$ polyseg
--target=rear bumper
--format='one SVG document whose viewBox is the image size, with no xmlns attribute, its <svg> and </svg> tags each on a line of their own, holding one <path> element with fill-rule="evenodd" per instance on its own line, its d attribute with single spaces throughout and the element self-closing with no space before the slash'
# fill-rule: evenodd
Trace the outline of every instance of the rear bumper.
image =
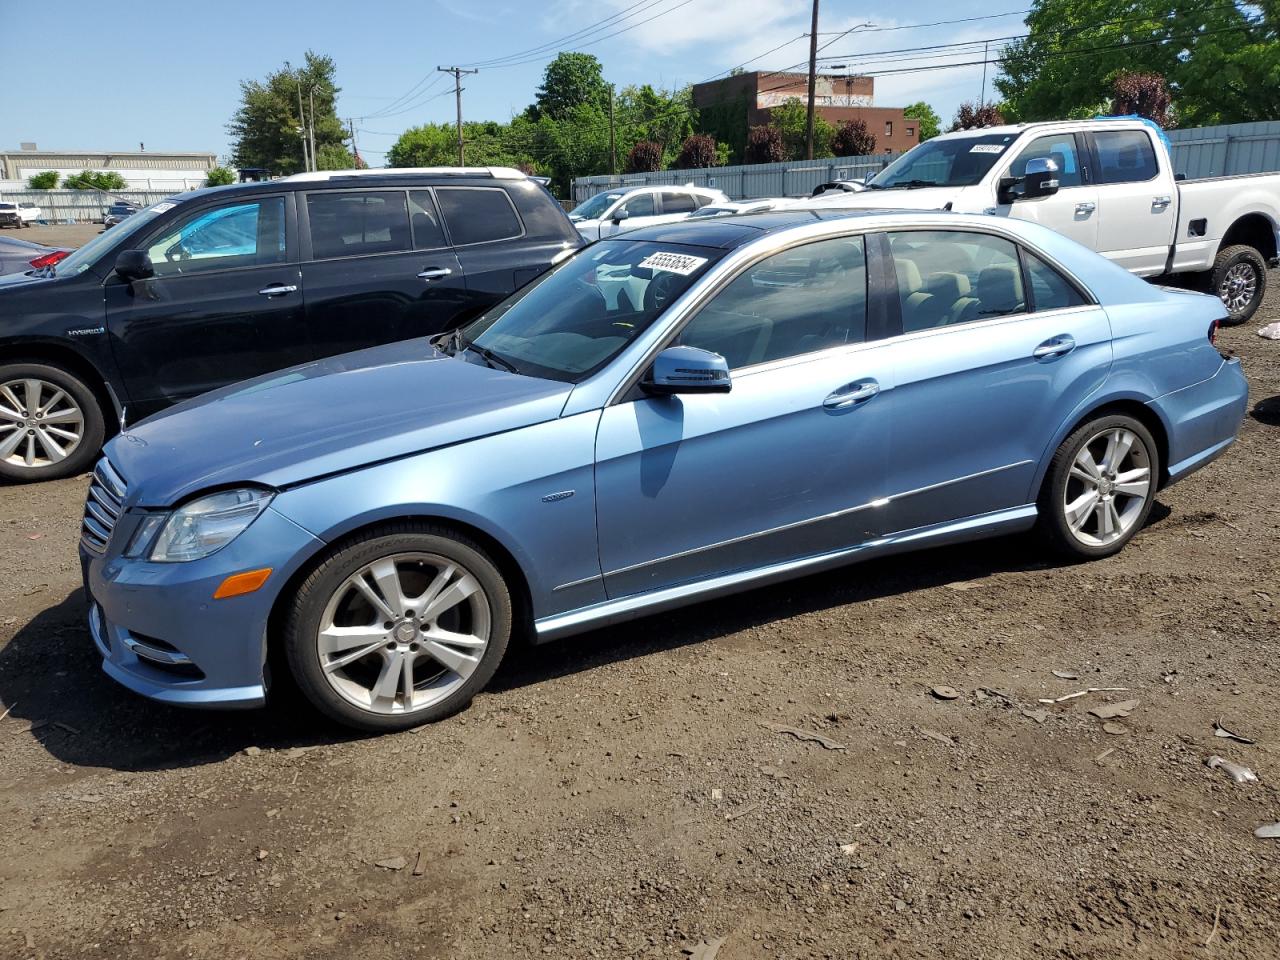
<svg viewBox="0 0 1280 960">
<path fill-rule="evenodd" d="M 1235 441 L 1247 409 L 1248 385 L 1238 358 L 1231 358 L 1224 361 L 1213 377 L 1156 399 L 1150 403 L 1169 427 L 1169 463 L 1167 469 L 1169 483 L 1175 482 L 1204 466 L 1223 453 Z"/>
</svg>

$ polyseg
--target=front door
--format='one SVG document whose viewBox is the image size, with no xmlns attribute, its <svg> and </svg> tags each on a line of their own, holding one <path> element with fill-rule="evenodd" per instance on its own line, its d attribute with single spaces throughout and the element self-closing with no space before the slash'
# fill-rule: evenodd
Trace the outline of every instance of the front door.
<svg viewBox="0 0 1280 960">
<path fill-rule="evenodd" d="M 704 306 L 672 342 L 720 352 L 730 363 L 733 379 L 731 393 L 654 397 L 639 395 L 604 410 L 597 440 L 597 517 L 602 567 L 609 597 L 619 597 L 845 549 L 874 538 L 881 531 L 877 502 L 883 492 L 891 379 L 881 342 L 867 343 L 867 273 L 862 237 L 844 237 L 795 247 L 750 266 Z"/>
<path fill-rule="evenodd" d="M 233 200 L 200 207 L 172 225 L 138 243 L 149 255 L 155 271 L 151 279 L 127 282 L 112 274 L 104 286 L 108 331 L 128 391 L 129 420 L 208 390 L 305 361 L 313 356 L 304 321 L 302 292 L 290 195 Z"/>
<path fill-rule="evenodd" d="M 1074 133 L 1044 135 L 1035 139 L 1017 155 L 1009 166 L 1000 176 L 1020 177 L 1024 175 L 1027 163 L 1032 159 L 1043 158 L 1053 160 L 1058 169 L 1059 188 L 1057 194 L 1002 205 L 997 208 L 1000 214 L 1041 224 L 1091 249 L 1095 248 L 1098 237 L 1098 188 L 1089 181 L 1084 146 Z"/>
<path fill-rule="evenodd" d="M 663 221 L 657 201 L 657 192 L 650 190 L 628 196 L 600 221 L 600 237 L 603 238 L 623 231 L 636 229 Z M 622 210 L 626 213 L 625 219 L 615 219 Z"/>
<path fill-rule="evenodd" d="M 1164 272 L 1176 230 L 1173 171 L 1160 169 L 1161 161 L 1148 132 L 1144 130 L 1095 131 L 1092 135 L 1098 183 L 1099 227 L 1098 252 L 1139 276 L 1155 276 Z"/>
<path fill-rule="evenodd" d="M 466 311 L 468 300 L 462 268 L 446 239 L 430 190 L 358 190 L 319 190 L 306 195 L 303 229 L 305 259 L 302 267 L 308 325 L 319 356 L 328 356 L 390 342 L 431 335 L 453 328 Z"/>
</svg>

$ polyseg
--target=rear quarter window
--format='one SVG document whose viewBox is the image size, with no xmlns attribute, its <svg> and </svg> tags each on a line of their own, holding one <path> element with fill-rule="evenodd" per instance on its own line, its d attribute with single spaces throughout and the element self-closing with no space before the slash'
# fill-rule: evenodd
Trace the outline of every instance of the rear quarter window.
<svg viewBox="0 0 1280 960">
<path fill-rule="evenodd" d="M 532 237 L 568 239 L 576 243 L 580 240 L 580 235 L 558 203 L 542 186 L 531 181 L 514 181 L 507 190 L 514 201 L 527 233 Z"/>
<path fill-rule="evenodd" d="M 505 190 L 491 187 L 437 187 L 436 195 L 453 243 L 458 246 L 509 239 L 521 236 L 525 232 L 519 217 Z"/>
</svg>

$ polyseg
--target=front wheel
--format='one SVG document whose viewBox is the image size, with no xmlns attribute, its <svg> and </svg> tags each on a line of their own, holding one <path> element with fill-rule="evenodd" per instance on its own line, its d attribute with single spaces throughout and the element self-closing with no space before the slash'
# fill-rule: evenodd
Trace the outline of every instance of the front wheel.
<svg viewBox="0 0 1280 960">
<path fill-rule="evenodd" d="M 1266 290 L 1267 280 L 1266 264 L 1261 254 L 1255 248 L 1245 245 L 1236 245 L 1224 249 L 1217 255 L 1210 277 L 1210 291 L 1218 296 L 1227 308 L 1228 315 L 1223 324 L 1234 326 L 1242 324 L 1249 320 L 1261 305 Z"/>
<path fill-rule="evenodd" d="M 429 525 L 399 524 L 367 534 L 332 553 L 300 586 L 285 626 L 284 643 L 291 671 L 304 695 L 323 713 L 345 725 L 373 733 L 405 729 L 442 718 L 466 706 L 493 675 L 505 653 L 512 628 L 511 595 L 496 565 L 479 545 L 458 534 Z"/>
<path fill-rule="evenodd" d="M 61 478 L 83 472 L 95 458 L 104 441 L 105 423 L 103 411 L 93 391 L 76 374 L 52 364 L 16 363 L 0 365 L 0 479 L 27 482 Z"/>
<path fill-rule="evenodd" d="M 1110 415 L 1085 423 L 1064 440 L 1055 454 L 1039 498 L 1040 528 L 1052 545 L 1062 553 L 1081 559 L 1097 559 L 1117 554 L 1145 523 L 1154 502 L 1160 468 L 1158 449 L 1150 433 L 1137 419 L 1124 415 Z"/>
</svg>

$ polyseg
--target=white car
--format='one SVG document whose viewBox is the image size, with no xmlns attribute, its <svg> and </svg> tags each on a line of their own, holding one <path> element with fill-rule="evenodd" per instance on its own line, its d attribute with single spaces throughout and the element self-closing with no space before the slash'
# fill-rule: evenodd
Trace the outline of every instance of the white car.
<svg viewBox="0 0 1280 960">
<path fill-rule="evenodd" d="M 707 204 L 728 202 L 728 197 L 722 191 L 694 186 L 637 186 L 604 191 L 588 199 L 569 212 L 569 217 L 584 238 L 590 242 L 626 230 L 683 219 Z"/>
<path fill-rule="evenodd" d="M 31 223 L 40 219 L 42 211 L 38 206 L 30 203 L 0 202 L 0 226 L 29 227 Z"/>
<path fill-rule="evenodd" d="M 690 219 L 703 219 L 764 212 L 785 209 L 796 204 L 796 201 L 788 198 L 759 198 L 736 201 L 727 201 L 711 203 L 702 207 L 689 216 Z"/>
<path fill-rule="evenodd" d="M 1036 123 L 968 130 L 934 137 L 902 155 L 855 193 L 831 192 L 804 202 L 808 208 L 862 208 L 939 209 L 1029 220 L 1040 223 L 1097 252 L 1139 276 L 1152 278 L 1194 273 L 1202 288 L 1218 295 L 1227 309 L 1226 323 L 1244 323 L 1260 307 L 1266 289 L 1268 264 L 1276 261 L 1280 236 L 1280 173 L 1183 180 L 1175 174 L 1170 153 L 1157 128 L 1140 120 L 1103 119 Z"/>
</svg>

